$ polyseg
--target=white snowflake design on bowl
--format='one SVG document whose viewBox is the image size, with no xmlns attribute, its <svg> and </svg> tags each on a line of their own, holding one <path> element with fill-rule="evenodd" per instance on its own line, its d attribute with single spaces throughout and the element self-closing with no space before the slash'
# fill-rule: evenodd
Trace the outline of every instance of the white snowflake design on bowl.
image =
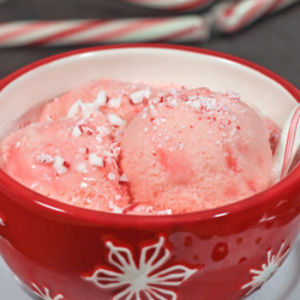
<svg viewBox="0 0 300 300">
<path fill-rule="evenodd" d="M 0 212 L 0 229 L 2 227 L 6 227 L 6 223 L 4 218 L 1 214 Z M 4 238 L 3 237 L 0 232 L 0 238 Z"/>
<path fill-rule="evenodd" d="M 162 269 L 172 255 L 165 245 L 165 237 L 160 237 L 158 242 L 142 249 L 138 266 L 134 261 L 132 252 L 128 248 L 115 246 L 111 241 L 106 242 L 106 246 L 110 249 L 108 259 L 111 265 L 117 268 L 120 272 L 101 268 L 94 272 L 93 277 L 86 277 L 86 279 L 91 281 L 101 288 L 123 288 L 119 293 L 114 296 L 113 300 L 141 300 L 143 295 L 143 299 L 154 300 L 154 299 L 167 300 L 177 300 L 177 294 L 168 288 L 180 285 L 195 273 L 198 269 L 191 269 L 182 265 L 178 265 L 172 266 L 166 269 Z M 158 271 L 159 268 L 163 270 Z"/>
<path fill-rule="evenodd" d="M 0 212 L 0 226 L 5 227 L 6 225 L 5 220 L 2 214 Z"/>
<path fill-rule="evenodd" d="M 40 297 L 45 300 L 57 300 L 64 299 L 63 295 L 60 294 L 56 296 L 53 299 L 50 295 L 50 292 L 48 288 L 44 288 L 44 291 L 41 290 L 36 284 L 32 283 L 33 288 L 34 286 L 34 290 L 33 292 Z"/>
<path fill-rule="evenodd" d="M 290 249 L 289 245 L 284 251 L 285 243 L 286 242 L 283 242 L 278 253 L 276 254 L 272 254 L 272 250 L 267 251 L 267 262 L 261 266 L 261 269 L 252 269 L 251 268 L 250 273 L 254 275 L 252 278 L 252 280 L 248 283 L 242 286 L 242 289 L 246 289 L 251 287 L 251 289 L 245 294 L 248 295 L 263 285 L 280 267 L 283 261 L 286 257 L 290 250 Z"/>
</svg>

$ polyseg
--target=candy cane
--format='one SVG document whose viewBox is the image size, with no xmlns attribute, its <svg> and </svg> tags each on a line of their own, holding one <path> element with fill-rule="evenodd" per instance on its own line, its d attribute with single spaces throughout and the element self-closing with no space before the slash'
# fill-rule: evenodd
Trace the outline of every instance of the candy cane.
<svg viewBox="0 0 300 300">
<path fill-rule="evenodd" d="M 127 1 L 136 4 L 156 9 L 173 10 L 185 11 L 186 10 L 191 10 L 205 7 L 211 3 L 215 1 L 213 0 L 182 0 L 178 1 L 174 0 L 125 0 Z"/>
<path fill-rule="evenodd" d="M 229 3 L 222 3 L 213 10 L 215 25 L 221 32 L 226 33 L 232 33 L 240 30 L 264 16 L 284 8 L 299 1 L 300 0 L 243 0 L 238 2 L 234 1 Z"/>
<path fill-rule="evenodd" d="M 276 180 L 278 181 L 284 178 L 288 173 L 299 151 L 300 141 L 300 105 L 297 105 L 290 115 L 285 124 L 282 130 L 281 134 L 274 156 L 274 167 Z"/>
<path fill-rule="evenodd" d="M 142 19 L 112 20 L 83 20 L 61 21 L 28 21 L 5 23 L 0 23 L 0 47 L 28 46 L 39 45 L 45 45 L 49 46 L 60 45 L 107 43 L 117 43 L 131 41 L 131 42 L 150 41 L 186 41 L 203 40 L 208 38 L 210 31 L 210 22 L 206 17 L 194 16 L 185 16 L 181 17 Z"/>
<path fill-rule="evenodd" d="M 163 18 L 147 18 L 116 20 L 78 20 L 56 21 L 29 21 L 0 23 L 0 47 L 34 46 L 37 45 L 49 46 L 108 43 L 137 42 L 157 41 L 162 42 L 178 42 L 203 41 L 209 38 L 213 28 L 217 29 L 216 32 L 229 33 L 236 32 L 266 14 L 276 11 L 294 3 L 299 2 L 300 0 L 244 0 L 236 3 L 226 4 L 220 3 L 212 12 L 202 16 L 195 15 Z"/>
</svg>

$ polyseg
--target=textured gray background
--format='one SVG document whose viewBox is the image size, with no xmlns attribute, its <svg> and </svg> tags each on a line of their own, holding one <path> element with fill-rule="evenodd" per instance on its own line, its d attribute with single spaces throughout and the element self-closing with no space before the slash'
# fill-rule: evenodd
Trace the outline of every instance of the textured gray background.
<svg viewBox="0 0 300 300">
<path fill-rule="evenodd" d="M 196 46 L 220 51 L 239 56 L 259 64 L 277 73 L 288 80 L 300 89 L 300 5 L 298 4 L 275 15 L 262 20 L 244 31 L 232 36 L 217 36 L 207 42 L 200 44 L 193 44 Z M 131 5 L 118 0 L 9 0 L 5 3 L 0 5 L 0 21 L 24 20 L 33 19 L 39 20 L 48 19 L 93 18 L 108 18 L 129 17 L 158 16 L 169 15 L 166 13 L 161 13 L 136 6 Z M 29 48 L 0 50 L 0 79 L 13 71 L 29 63 L 54 54 L 74 49 L 71 47 L 59 48 Z"/>
</svg>

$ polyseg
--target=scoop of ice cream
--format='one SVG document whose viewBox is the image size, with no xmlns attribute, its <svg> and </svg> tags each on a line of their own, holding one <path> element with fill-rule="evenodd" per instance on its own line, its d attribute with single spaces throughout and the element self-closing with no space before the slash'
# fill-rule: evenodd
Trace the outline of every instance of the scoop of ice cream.
<svg viewBox="0 0 300 300">
<path fill-rule="evenodd" d="M 83 109 L 89 109 L 100 110 L 109 114 L 115 114 L 123 120 L 128 122 L 142 110 L 148 102 L 150 100 L 160 97 L 169 93 L 169 89 L 173 87 L 172 85 L 158 87 L 160 86 L 154 87 L 144 84 L 134 84 L 107 79 L 100 79 L 92 83 L 73 90 L 56 98 L 47 104 L 41 114 L 39 121 L 53 120 L 54 121 L 60 118 L 66 117 L 71 114 L 75 114 L 80 111 L 83 103 Z"/>
<path fill-rule="evenodd" d="M 202 210 L 225 205 L 250 196 L 263 190 L 270 185 L 270 179 L 272 163 L 272 154 L 269 141 L 270 135 L 266 123 L 254 110 L 239 100 L 239 96 L 233 93 L 222 94 L 214 93 L 206 89 L 198 89 L 163 98 L 160 103 L 151 104 L 135 117 L 126 130 L 121 144 L 122 152 L 121 167 L 129 180 L 131 191 L 134 201 L 147 204 L 157 211 L 164 211 L 170 208 L 173 213 L 182 213 Z"/>
<path fill-rule="evenodd" d="M 115 140 L 115 131 L 105 115 L 95 112 L 90 119 L 75 118 L 68 118 L 60 119 L 55 122 L 48 122 L 38 123 L 25 127 L 9 136 L 2 142 L 0 151 L 3 159 L 3 169 L 12 177 L 24 185 L 48 197 L 73 205 L 101 211 L 114 211 L 116 207 L 125 207 L 129 202 L 129 198 L 119 184 L 119 177 L 117 162 L 120 150 Z"/>
</svg>

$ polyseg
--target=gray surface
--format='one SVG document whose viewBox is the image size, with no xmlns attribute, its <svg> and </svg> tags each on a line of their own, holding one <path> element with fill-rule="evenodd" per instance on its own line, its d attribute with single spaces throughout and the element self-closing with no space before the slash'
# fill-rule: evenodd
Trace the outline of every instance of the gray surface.
<svg viewBox="0 0 300 300">
<path fill-rule="evenodd" d="M 277 73 L 288 80 L 300 89 L 300 5 L 296 5 L 280 13 L 263 20 L 240 33 L 232 36 L 217 36 L 205 43 L 194 45 L 227 53 L 242 57 L 259 64 Z M 165 14 L 137 7 L 115 0 L 53 0 L 49 1 L 43 0 L 9 0 L 0 6 L 0 22 L 7 21 L 33 19 L 59 19 L 82 18 L 108 18 L 154 16 L 160 16 Z M 298 280 L 300 273 L 299 261 L 300 241 L 283 268 L 264 288 L 249 300 L 267 299 L 272 300 L 299 300 L 300 290 L 300 284 Z M 25 65 L 42 58 L 69 50 L 76 49 L 68 46 L 68 48 L 28 48 L 0 50 L 0 78 L 5 76 Z M 14 281 L 8 269 L 0 258 L 0 300 L 28 300 L 32 299 Z"/>
<path fill-rule="evenodd" d="M 300 89 L 300 61 L 299 57 L 300 51 L 300 5 L 298 4 L 276 15 L 263 20 L 240 33 L 227 37 L 217 36 L 209 41 L 202 44 L 195 45 L 239 56 L 259 64 L 277 73 L 288 80 Z M 167 15 L 164 13 L 159 13 L 115 0 L 53 0 L 49 1 L 45 0 L 9 0 L 0 6 L 0 21 L 4 21 L 34 19 L 59 19 L 82 18 L 109 18 L 150 16 Z M 48 56 L 73 49 L 72 47 L 47 49 L 41 48 L 29 48 L 0 50 L 0 79 L 13 71 L 29 63 Z"/>
</svg>

